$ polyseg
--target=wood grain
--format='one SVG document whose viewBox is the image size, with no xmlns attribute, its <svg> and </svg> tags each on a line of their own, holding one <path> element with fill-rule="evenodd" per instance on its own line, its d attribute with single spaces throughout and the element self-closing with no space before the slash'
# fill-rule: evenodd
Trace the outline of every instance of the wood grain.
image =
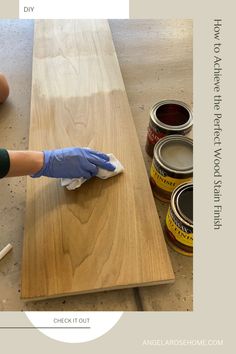
<svg viewBox="0 0 236 354">
<path fill-rule="evenodd" d="M 125 173 L 105 181 L 94 179 L 83 185 L 79 190 L 71 192 L 62 188 L 59 181 L 45 178 L 35 179 L 27 178 L 27 202 L 22 267 L 22 298 L 27 299 L 54 297 L 99 291 L 111 289 L 150 285 L 174 281 L 174 276 L 145 168 L 116 55 L 107 21 L 77 21 L 37 21 L 35 27 L 30 130 L 29 149 L 50 149 L 68 146 L 87 146 L 106 152 L 113 152 L 125 167 Z"/>
</svg>

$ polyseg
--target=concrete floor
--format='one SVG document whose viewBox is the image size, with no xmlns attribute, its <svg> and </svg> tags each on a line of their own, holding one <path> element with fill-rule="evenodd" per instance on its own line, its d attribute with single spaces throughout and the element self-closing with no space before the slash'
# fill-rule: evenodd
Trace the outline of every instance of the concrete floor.
<svg viewBox="0 0 236 354">
<path fill-rule="evenodd" d="M 123 21 L 112 20 L 110 24 L 115 45 L 130 104 L 148 173 L 151 161 L 144 150 L 150 107 L 156 102 L 165 98 L 180 99 L 191 105 L 192 101 L 192 24 L 190 20 L 159 20 L 155 21 L 129 20 Z M 191 311 L 193 299 L 192 294 L 192 258 L 183 256 L 170 249 L 169 251 L 176 277 L 174 284 L 132 289 L 128 289 L 75 296 L 36 302 L 23 302 L 20 298 L 20 275 L 24 220 L 26 189 L 26 178 L 8 178 L 1 180 L 0 187 L 1 202 L 0 211 L 0 249 L 10 242 L 13 244 L 13 251 L 0 262 L 0 310 L 14 310 L 18 311 L 37 310 L 78 310 L 82 311 L 91 310 L 113 310 L 134 311 L 138 310 L 159 311 Z M 33 35 L 33 21 L 17 20 L 12 21 L 0 20 L 0 71 L 6 75 L 10 83 L 11 93 L 9 99 L 5 104 L 0 106 L 0 134 L 1 146 L 10 149 L 28 149 L 28 134 L 30 114 L 30 99 Z M 156 201 L 158 211 L 163 226 L 167 208 L 166 204 Z"/>
</svg>

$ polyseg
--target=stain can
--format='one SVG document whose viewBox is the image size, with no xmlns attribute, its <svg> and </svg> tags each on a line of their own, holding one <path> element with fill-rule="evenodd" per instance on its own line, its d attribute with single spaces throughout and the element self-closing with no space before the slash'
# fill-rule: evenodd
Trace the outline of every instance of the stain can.
<svg viewBox="0 0 236 354">
<path fill-rule="evenodd" d="M 183 102 L 175 100 L 165 100 L 155 104 L 150 111 L 150 120 L 148 128 L 147 139 L 145 148 L 147 153 L 150 157 L 153 157 L 153 152 L 155 144 L 162 138 L 167 135 L 175 134 L 186 135 L 191 131 L 193 123 L 192 115 L 191 110 L 189 106 Z"/>
<path fill-rule="evenodd" d="M 155 146 L 153 159 L 150 174 L 150 181 L 154 196 L 163 201 L 169 201 L 173 190 L 180 184 L 184 182 L 191 181 L 193 174 L 193 142 L 190 138 L 180 135 L 171 135 L 163 138 L 158 141 Z"/>
<path fill-rule="evenodd" d="M 167 213 L 165 229 L 166 237 L 168 244 L 178 252 L 184 255 L 191 256 L 193 255 L 193 183 L 184 183 L 180 185 L 173 191 L 169 208 Z"/>
</svg>

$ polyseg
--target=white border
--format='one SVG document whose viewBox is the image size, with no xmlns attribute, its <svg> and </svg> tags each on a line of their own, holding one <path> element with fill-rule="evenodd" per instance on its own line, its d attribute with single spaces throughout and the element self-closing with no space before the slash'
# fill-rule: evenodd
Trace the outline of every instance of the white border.
<svg viewBox="0 0 236 354">
<path fill-rule="evenodd" d="M 59 0 L 61 1 L 55 0 L 19 0 L 19 19 L 76 19 L 78 18 L 83 19 L 89 19 L 94 18 L 99 19 L 103 19 L 107 18 L 112 19 L 122 19 L 129 18 L 129 0 Z M 28 8 L 28 11 L 25 11 L 25 8 Z"/>
<path fill-rule="evenodd" d="M 58 341 L 70 343 L 82 343 L 91 341 L 102 336 L 113 328 L 120 319 L 124 312 L 98 312 L 91 311 L 89 312 L 42 312 L 34 311 L 32 312 L 25 312 L 25 314 L 33 325 L 46 336 Z"/>
</svg>

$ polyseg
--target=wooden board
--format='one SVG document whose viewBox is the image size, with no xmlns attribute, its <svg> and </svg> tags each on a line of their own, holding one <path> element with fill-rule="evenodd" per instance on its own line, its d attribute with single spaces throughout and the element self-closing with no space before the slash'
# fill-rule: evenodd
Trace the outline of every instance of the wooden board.
<svg viewBox="0 0 236 354">
<path fill-rule="evenodd" d="M 29 149 L 50 149 L 69 146 L 87 146 L 106 152 L 113 152 L 120 160 L 125 168 L 125 173 L 105 181 L 94 179 L 84 184 L 79 190 L 71 192 L 61 188 L 59 180 L 45 178 L 35 179 L 27 178 L 27 202 L 22 267 L 22 298 L 27 299 L 54 297 L 121 288 L 158 284 L 174 281 L 174 276 L 145 168 L 116 55 L 107 21 L 87 21 L 82 20 L 70 21 L 36 21 L 33 61 L 31 116 Z"/>
</svg>

